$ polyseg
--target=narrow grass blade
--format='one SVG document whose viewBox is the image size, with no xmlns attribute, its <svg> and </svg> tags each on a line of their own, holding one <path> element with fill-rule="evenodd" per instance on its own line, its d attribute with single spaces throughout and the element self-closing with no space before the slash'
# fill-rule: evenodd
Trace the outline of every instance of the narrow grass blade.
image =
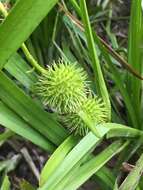
<svg viewBox="0 0 143 190">
<path fill-rule="evenodd" d="M 97 54 L 97 52 L 95 46 L 92 30 L 90 23 L 87 9 L 86 4 L 86 0 L 81 0 L 80 3 L 81 10 L 83 23 L 84 23 L 86 38 L 87 38 L 87 42 L 90 56 L 91 56 L 95 78 L 96 86 L 98 92 L 101 96 L 106 104 L 107 107 L 109 112 L 109 120 L 111 117 L 111 107 L 110 103 L 109 96 L 106 86 L 103 76 L 99 61 Z"/>
</svg>

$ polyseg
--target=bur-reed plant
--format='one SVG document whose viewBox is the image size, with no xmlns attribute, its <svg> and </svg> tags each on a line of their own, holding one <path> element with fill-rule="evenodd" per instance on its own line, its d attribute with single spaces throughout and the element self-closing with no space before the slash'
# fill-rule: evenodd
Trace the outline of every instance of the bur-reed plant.
<svg viewBox="0 0 143 190">
<path fill-rule="evenodd" d="M 56 112 L 61 115 L 61 121 L 69 128 L 71 132 L 75 132 L 75 134 L 79 134 L 83 136 L 89 132 L 88 125 L 83 121 L 82 117 L 85 117 L 86 114 L 90 121 L 90 122 L 96 124 L 96 125 L 108 121 L 108 111 L 105 105 L 102 100 L 95 95 L 93 95 L 89 87 L 87 80 L 87 76 L 85 72 L 82 68 L 78 67 L 76 63 L 70 63 L 62 59 L 55 63 L 55 62 L 42 73 L 37 82 L 35 86 L 35 90 L 37 94 L 41 97 L 44 105 L 48 106 Z"/>
<path fill-rule="evenodd" d="M 1 21 L 0 32 L 0 124 L 7 129 L 0 136 L 0 147 L 9 139 L 13 142 L 12 138 L 21 141 L 27 139 L 42 149 L 50 154 L 50 156 L 42 170 L 39 179 L 39 184 L 36 188 L 26 181 L 22 181 L 19 185 L 22 190 L 56 190 L 75 190 L 82 186 L 86 181 L 90 179 L 95 183 L 94 188 L 97 189 L 110 190 L 143 189 L 142 180 L 143 163 L 142 158 L 142 139 L 143 135 L 142 128 L 142 47 L 142 0 L 132 1 L 128 45 L 128 50 L 123 49 L 124 55 L 119 53 L 121 46 L 120 41 L 112 31 L 112 1 L 98 1 L 96 5 L 99 8 L 96 13 L 90 1 L 81 0 L 79 1 L 72 0 L 66 1 L 51 0 L 47 1 L 41 0 L 19 0 L 17 1 L 4 1 L 0 2 L 0 10 L 3 16 Z M 3 171 L 0 180 L 1 189 L 7 190 L 11 189 L 8 170 L 9 164 L 14 162 L 10 159 L 0 163 L 5 167 L 0 167 L 0 172 Z M 97 35 L 93 24 L 104 18 L 103 28 L 110 45 Z M 122 168 L 122 164 L 126 172 L 130 172 L 126 179 L 120 178 L 125 176 Z M 128 167 L 131 159 L 134 165 L 133 170 L 129 171 Z M 4 6 L 3 2 L 10 3 L 7 11 Z M 114 169 L 107 164 L 112 159 Z M 58 62 L 59 57 L 63 57 L 63 60 Z M 12 170 L 16 170 L 16 165 L 13 166 Z M 54 59 L 56 63 L 50 65 Z M 109 86 L 111 82 L 114 86 Z M 124 115 L 120 110 L 124 110 Z M 137 165 L 135 163 L 138 158 Z M 114 160 L 112 158 L 116 156 Z"/>
</svg>

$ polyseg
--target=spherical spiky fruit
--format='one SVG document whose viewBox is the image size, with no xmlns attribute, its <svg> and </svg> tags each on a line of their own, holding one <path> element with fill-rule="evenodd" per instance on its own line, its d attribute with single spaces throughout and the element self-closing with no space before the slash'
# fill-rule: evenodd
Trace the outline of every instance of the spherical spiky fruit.
<svg viewBox="0 0 143 190">
<path fill-rule="evenodd" d="M 96 124 L 107 122 L 108 118 L 108 111 L 101 99 L 100 99 L 97 96 L 91 97 L 85 99 L 82 103 L 77 113 L 66 115 L 68 116 L 64 116 L 64 122 L 66 125 L 70 130 L 72 133 L 74 130 L 75 134 L 78 134 L 82 136 L 86 135 L 89 131 L 89 129 L 85 123 L 80 116 L 80 112 L 84 112 L 91 121 Z"/>
<path fill-rule="evenodd" d="M 76 111 L 76 110 L 80 105 L 80 104 L 86 96 L 86 91 L 87 81 L 86 83 L 87 76 L 83 69 L 76 66 L 78 65 L 74 64 L 71 64 L 65 61 L 61 60 L 56 64 L 55 62 L 51 67 L 48 68 L 47 72 L 43 73 L 41 77 L 40 76 L 39 81 L 36 88 L 39 95 L 41 95 L 44 104 L 54 109 L 59 113 L 71 113 Z"/>
</svg>

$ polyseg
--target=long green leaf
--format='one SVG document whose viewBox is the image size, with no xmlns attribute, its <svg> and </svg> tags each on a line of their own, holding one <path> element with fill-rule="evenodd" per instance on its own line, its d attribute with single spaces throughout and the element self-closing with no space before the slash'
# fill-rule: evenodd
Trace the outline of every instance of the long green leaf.
<svg viewBox="0 0 143 190">
<path fill-rule="evenodd" d="M 131 12 L 130 23 L 129 35 L 128 54 L 128 61 L 131 66 L 141 75 L 142 73 L 143 64 L 142 63 L 142 50 L 143 36 L 142 32 L 143 28 L 143 24 L 142 5 L 142 0 L 135 0 L 137 1 L 132 0 Z M 135 112 L 141 125 L 142 124 L 140 119 L 141 115 L 141 95 L 140 97 L 141 87 L 142 81 L 132 76 L 128 77 L 128 90 L 132 99 L 132 102 L 134 106 Z"/>
<path fill-rule="evenodd" d="M 56 185 L 67 175 L 70 170 L 76 166 L 76 164 L 86 156 L 87 156 L 92 149 L 99 143 L 101 139 L 99 138 L 98 138 L 90 132 L 90 133 L 81 140 L 71 151 L 66 157 L 63 161 L 62 163 L 53 174 L 53 175 L 50 176 L 47 181 L 39 190 L 47 190 L 48 187 L 49 189 L 50 190 L 54 190 Z M 100 132 L 100 136 L 102 137 L 106 134 L 108 130 L 107 129 L 105 130 L 101 130 Z"/>
<path fill-rule="evenodd" d="M 128 143 L 122 143 L 121 141 L 117 141 L 115 142 L 105 149 L 105 150 L 95 157 L 93 158 L 82 166 L 79 169 L 77 173 L 71 181 L 65 188 L 65 190 L 73 190 L 78 188 L 88 179 L 96 172 L 115 155 L 124 149 Z"/>
<path fill-rule="evenodd" d="M 59 0 L 47 0 L 49 1 L 41 0 L 19 0 L 13 8 L 3 23 L 0 27 L 0 68 L 4 68 L 3 67 L 12 54 L 16 52 L 17 50 L 21 45 L 30 35 L 33 31 L 38 25 L 41 21 L 56 4 Z"/>
<path fill-rule="evenodd" d="M 11 130 L 17 134 L 29 140 L 35 144 L 46 150 L 49 150 L 47 151 L 52 152 L 54 149 L 55 148 L 46 138 L 36 131 L 30 126 L 25 122 L 17 115 L 12 111 L 5 105 L 1 102 L 0 103 L 0 124 Z"/>
<path fill-rule="evenodd" d="M 61 164 L 55 171 L 47 180 L 47 182 L 38 190 L 45 190 L 48 188 L 50 189 L 48 190 L 53 190 L 59 186 L 60 189 L 60 185 L 64 185 L 67 180 L 75 173 L 78 168 L 77 169 L 77 165 L 84 156 L 88 154 L 85 152 L 89 152 L 89 150 L 94 142 L 94 141 L 92 138 L 93 135 L 93 138 L 97 139 L 97 142 L 99 142 L 98 138 L 91 133 L 90 134 L 83 138 L 79 144 L 68 154 Z M 140 130 L 134 129 L 123 125 L 112 123 L 106 123 L 101 125 L 95 126 L 96 130 L 97 130 L 101 137 L 106 134 L 108 138 L 115 137 L 119 137 L 134 138 L 141 137 L 143 134 Z M 90 136 L 90 139 L 87 138 Z M 87 141 L 89 140 L 90 142 Z M 83 150 L 81 149 L 84 148 Z"/>
<path fill-rule="evenodd" d="M 41 173 L 40 178 L 40 186 L 44 185 L 46 181 L 47 181 L 50 176 L 60 164 L 66 156 L 71 149 L 76 145 L 77 141 L 75 137 L 73 136 L 69 136 L 57 149 L 52 155 L 44 167 Z"/>
</svg>

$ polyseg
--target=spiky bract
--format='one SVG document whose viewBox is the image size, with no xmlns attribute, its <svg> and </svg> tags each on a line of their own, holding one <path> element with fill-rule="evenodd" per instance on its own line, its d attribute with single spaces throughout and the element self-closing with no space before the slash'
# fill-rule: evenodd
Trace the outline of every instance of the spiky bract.
<svg viewBox="0 0 143 190">
<path fill-rule="evenodd" d="M 86 89 L 87 81 L 86 83 L 87 76 L 83 69 L 78 67 L 76 64 L 71 64 L 65 61 L 61 60 L 56 64 L 55 62 L 51 67 L 48 68 L 47 72 L 43 73 L 41 77 L 40 77 L 36 87 L 37 91 L 38 94 L 41 95 L 44 104 L 54 109 L 59 113 L 70 113 L 75 112 L 80 105 L 80 104 L 86 96 Z"/>
<path fill-rule="evenodd" d="M 89 129 L 85 123 L 81 118 L 80 115 L 80 111 L 84 112 L 95 125 L 101 123 L 107 122 L 108 118 L 108 111 L 105 106 L 101 99 L 100 99 L 96 96 L 92 97 L 89 97 L 84 100 L 81 105 L 77 113 L 68 115 L 64 117 L 64 121 L 67 126 L 70 130 L 75 132 L 75 134 L 78 134 L 82 136 L 86 135 L 89 131 Z"/>
</svg>

